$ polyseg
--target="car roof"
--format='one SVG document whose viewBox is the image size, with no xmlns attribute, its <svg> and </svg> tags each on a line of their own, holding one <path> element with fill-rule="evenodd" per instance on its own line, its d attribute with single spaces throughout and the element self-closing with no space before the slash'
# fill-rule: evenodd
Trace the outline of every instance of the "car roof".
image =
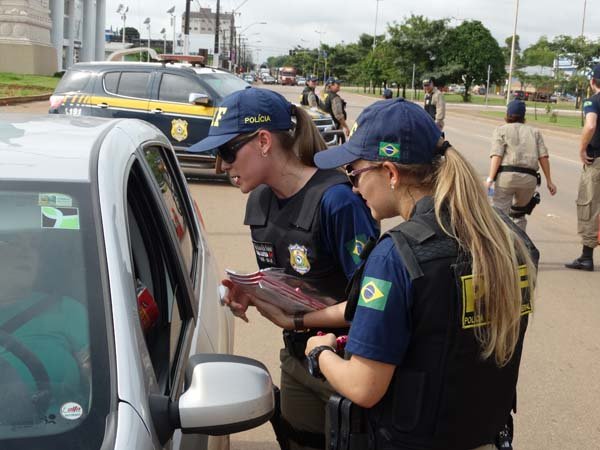
<svg viewBox="0 0 600 450">
<path fill-rule="evenodd" d="M 123 123 L 122 119 L 115 120 L 87 117 L 76 118 L 63 115 L 29 116 L 23 115 L 0 114 L 0 180 L 10 179 L 15 180 L 85 181 L 90 181 L 90 161 L 105 134 L 118 123 Z"/>
<path fill-rule="evenodd" d="M 183 63 L 172 63 L 150 62 L 139 62 L 117 61 L 104 61 L 102 62 L 98 62 L 78 63 L 73 65 L 70 70 L 76 70 L 99 71 L 119 69 L 152 68 L 159 68 L 164 67 L 168 69 L 171 68 L 176 68 L 188 70 L 192 70 L 198 74 L 213 73 L 231 73 L 225 70 L 217 68 L 205 66 L 192 66 L 191 64 Z"/>
</svg>

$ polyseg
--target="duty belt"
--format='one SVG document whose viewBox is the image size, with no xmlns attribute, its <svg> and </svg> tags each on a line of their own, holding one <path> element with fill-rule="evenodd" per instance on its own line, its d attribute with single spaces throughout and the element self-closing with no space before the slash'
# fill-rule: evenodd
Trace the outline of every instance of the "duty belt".
<svg viewBox="0 0 600 450">
<path fill-rule="evenodd" d="M 508 165 L 504 165 L 499 167 L 497 171 L 496 176 L 502 172 L 512 172 L 523 173 L 531 175 L 536 177 L 538 187 L 541 183 L 541 178 L 540 174 L 536 170 L 517 166 Z"/>
<path fill-rule="evenodd" d="M 600 149 L 593 149 L 588 147 L 586 150 L 587 156 L 591 158 L 599 158 L 600 156 Z"/>
</svg>

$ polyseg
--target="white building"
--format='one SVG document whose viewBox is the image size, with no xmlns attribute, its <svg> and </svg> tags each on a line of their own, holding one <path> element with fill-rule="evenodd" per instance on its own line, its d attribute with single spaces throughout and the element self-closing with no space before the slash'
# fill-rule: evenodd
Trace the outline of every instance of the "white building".
<svg viewBox="0 0 600 450">
<path fill-rule="evenodd" d="M 214 43 L 216 19 L 216 13 L 212 12 L 212 8 L 200 8 L 199 12 L 190 12 L 189 27 L 190 53 L 194 54 L 198 53 L 199 49 L 207 49 L 209 54 L 214 54 Z M 230 13 L 225 13 L 221 12 L 219 16 L 220 29 L 219 38 L 219 52 L 224 59 L 229 59 L 231 52 L 235 47 L 235 38 L 234 15 Z M 182 16 L 181 27 L 182 25 L 182 33 L 184 33 L 185 16 Z"/>
</svg>

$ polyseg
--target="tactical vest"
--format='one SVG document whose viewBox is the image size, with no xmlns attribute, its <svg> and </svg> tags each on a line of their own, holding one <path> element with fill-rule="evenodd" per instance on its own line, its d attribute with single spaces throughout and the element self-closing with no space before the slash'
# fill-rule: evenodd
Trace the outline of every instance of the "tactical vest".
<svg viewBox="0 0 600 450">
<path fill-rule="evenodd" d="M 332 105 L 333 99 L 339 96 L 342 102 L 342 107 L 344 118 L 347 119 L 346 105 L 346 101 L 344 101 L 338 94 L 328 91 L 324 100 L 324 104 L 323 109 L 330 114 L 338 130 L 340 127 L 340 123 L 334 115 Z"/>
<path fill-rule="evenodd" d="M 394 240 L 395 247 L 403 259 L 412 282 L 413 302 L 411 313 L 411 340 L 403 362 L 396 369 L 387 392 L 379 403 L 366 411 L 370 449 L 401 450 L 467 450 L 492 442 L 506 423 L 516 399 L 516 386 L 524 336 L 527 324 L 527 314 L 532 310 L 528 300 L 524 301 L 520 336 L 513 358 L 504 368 L 498 368 L 492 360 L 482 361 L 480 346 L 474 335 L 474 327 L 484 325 L 484 320 L 476 315 L 472 291 L 468 289 L 472 278 L 471 258 L 460 251 L 455 240 L 446 235 L 436 221 L 431 197 L 426 197 L 417 203 L 416 211 L 411 219 L 390 230 L 386 235 Z M 351 321 L 358 301 L 361 274 L 356 273 L 348 298 L 346 319 Z M 537 262 L 537 251 L 523 233 L 519 233 L 530 247 L 533 257 Z M 504 218 L 510 226 L 510 219 Z"/>
<path fill-rule="evenodd" d="M 600 118 L 597 118 L 596 130 L 589 143 L 587 149 L 587 153 L 589 157 L 595 158 L 600 157 Z M 600 109 L 600 93 L 598 93 L 593 96 L 587 100 L 595 103 Z"/>
<path fill-rule="evenodd" d="M 427 93 L 425 96 L 425 101 L 424 108 L 425 110 L 431 117 L 434 121 L 436 118 L 436 105 L 432 103 L 434 91 L 430 92 L 432 93 Z"/>
<path fill-rule="evenodd" d="M 320 205 L 323 194 L 329 187 L 349 182 L 341 172 L 334 170 L 318 170 L 315 174 L 299 192 L 292 197 L 281 207 L 276 196 L 268 186 L 263 185 L 253 190 L 248 199 L 244 224 L 250 225 L 253 244 L 259 268 L 276 267 L 284 268 L 286 273 L 296 276 L 310 282 L 322 292 L 338 300 L 343 300 L 347 279 L 335 255 L 329 255 L 323 251 L 320 217 Z"/>
<path fill-rule="evenodd" d="M 300 104 L 305 106 L 309 106 L 308 97 L 312 90 L 311 89 L 309 86 L 306 86 L 303 90 L 302 92 Z"/>
</svg>

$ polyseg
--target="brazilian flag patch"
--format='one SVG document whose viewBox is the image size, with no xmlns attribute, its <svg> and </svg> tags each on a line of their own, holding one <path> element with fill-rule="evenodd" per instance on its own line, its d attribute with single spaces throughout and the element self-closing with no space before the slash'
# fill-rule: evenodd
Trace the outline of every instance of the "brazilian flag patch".
<svg viewBox="0 0 600 450">
<path fill-rule="evenodd" d="M 362 284 L 358 305 L 377 310 L 382 311 L 385 309 L 392 283 L 381 279 L 369 277 L 364 277 Z"/>
<path fill-rule="evenodd" d="M 583 105 L 583 107 L 593 106 L 592 105 L 592 101 L 585 101 Z"/>
<path fill-rule="evenodd" d="M 360 234 L 345 244 L 345 247 L 351 256 L 355 264 L 357 265 L 361 262 L 360 255 L 367 241 L 366 235 Z"/>
<path fill-rule="evenodd" d="M 389 159 L 393 159 L 400 160 L 400 144 L 396 143 L 382 142 L 379 143 L 379 156 Z"/>
</svg>

